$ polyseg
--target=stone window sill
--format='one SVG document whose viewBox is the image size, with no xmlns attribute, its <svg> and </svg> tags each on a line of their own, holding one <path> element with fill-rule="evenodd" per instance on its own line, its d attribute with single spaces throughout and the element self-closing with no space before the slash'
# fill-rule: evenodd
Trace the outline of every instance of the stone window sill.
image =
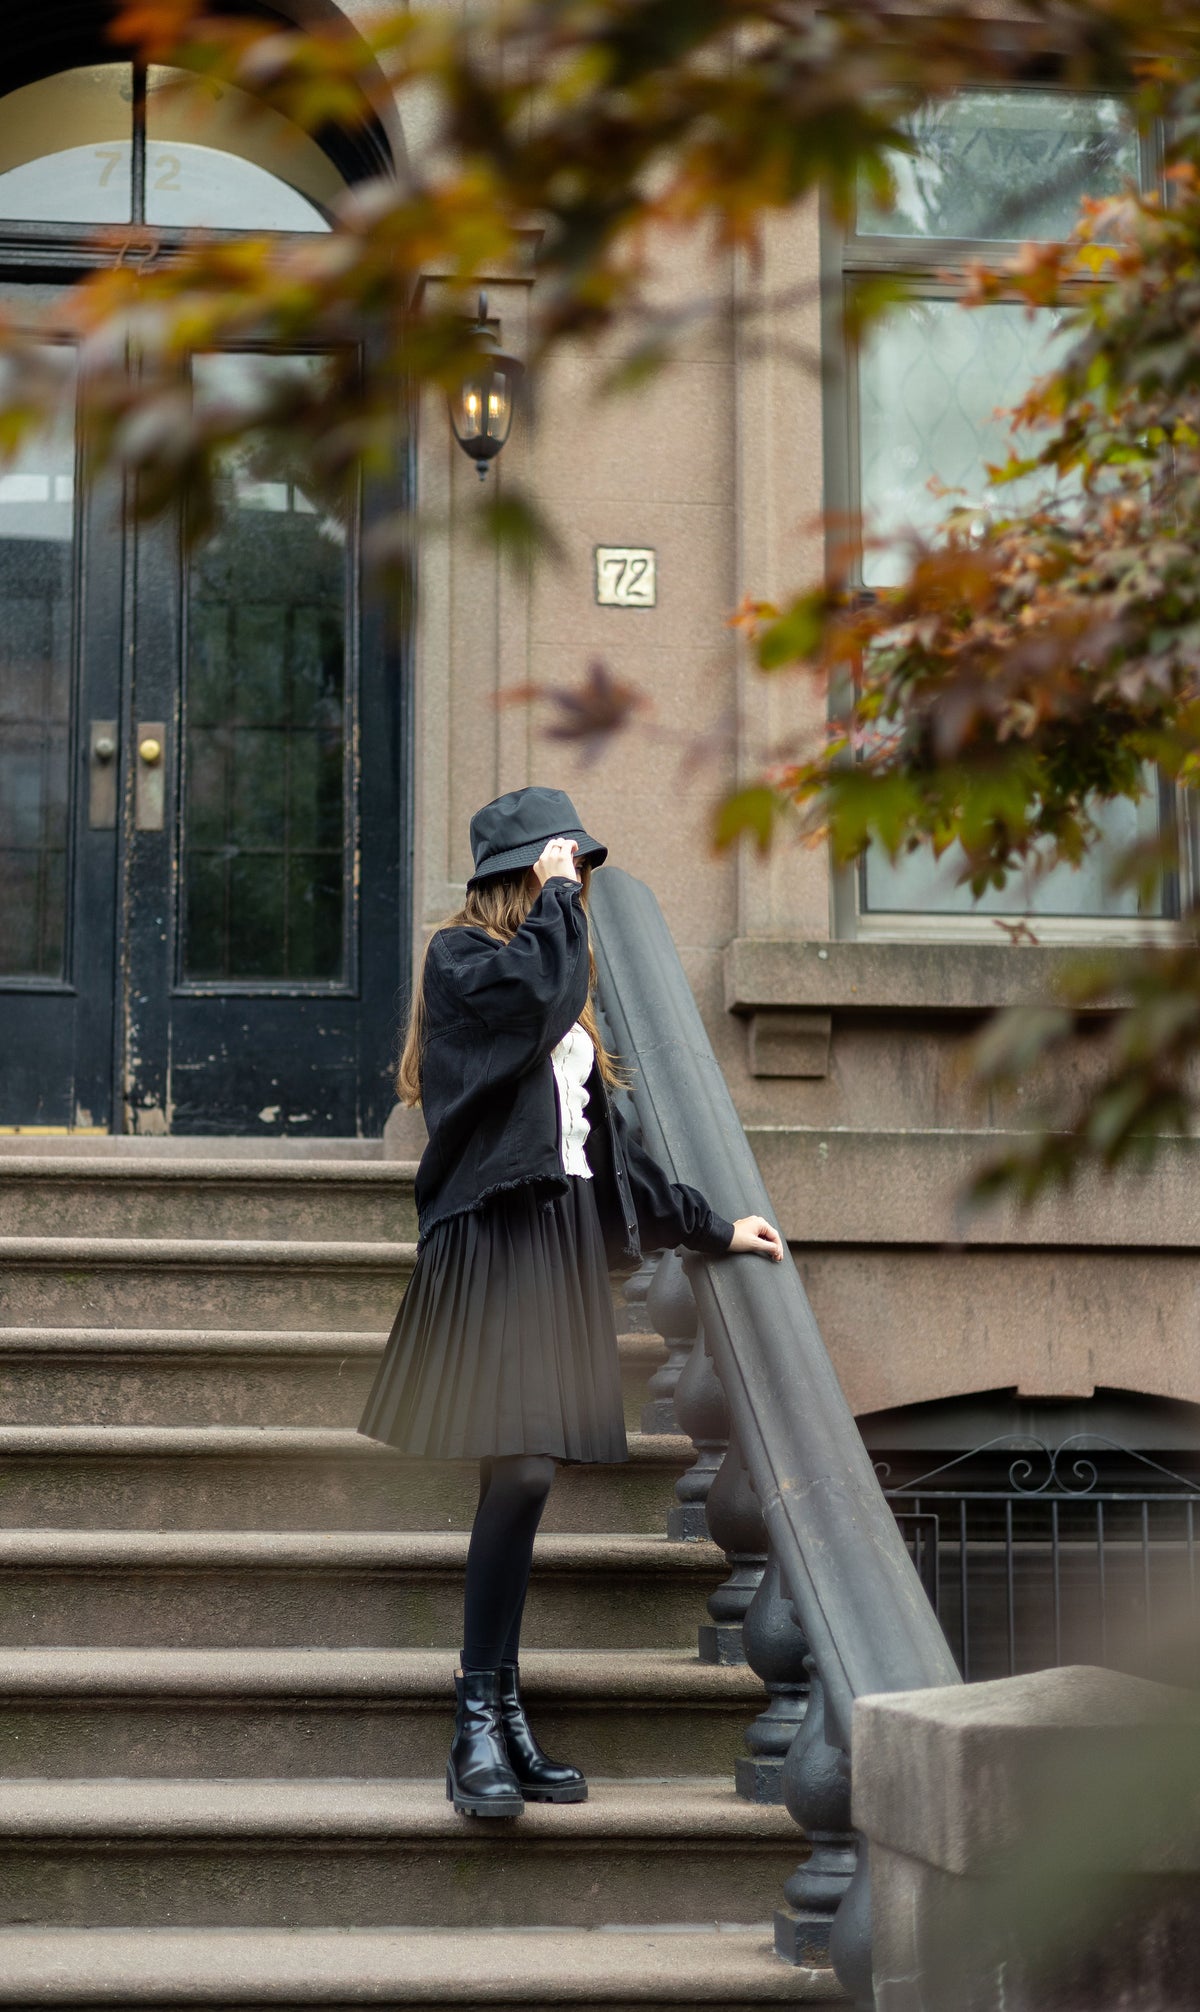
<svg viewBox="0 0 1200 2012">
<path fill-rule="evenodd" d="M 1095 946 L 982 944 L 965 942 L 922 943 L 739 938 L 729 943 L 724 956 L 725 1007 L 747 1021 L 749 1071 L 754 1077 L 814 1079 L 828 1074 L 833 1014 L 977 1016 L 1004 1007 L 1050 1004 L 1055 999 L 1060 978 Z M 1120 1003 L 1115 996 L 1099 1000 L 1093 1010 L 1111 1009 Z"/>
<path fill-rule="evenodd" d="M 981 1014 L 1001 1007 L 1048 1004 L 1054 1000 L 1060 978 L 1095 946 L 874 942 L 868 940 L 823 942 L 795 939 L 737 938 L 728 944 L 724 958 L 725 1001 L 728 1011 L 748 1017 L 765 1011 Z M 1096 1011 L 1120 1004 L 1115 996 L 1098 1002 Z"/>
</svg>

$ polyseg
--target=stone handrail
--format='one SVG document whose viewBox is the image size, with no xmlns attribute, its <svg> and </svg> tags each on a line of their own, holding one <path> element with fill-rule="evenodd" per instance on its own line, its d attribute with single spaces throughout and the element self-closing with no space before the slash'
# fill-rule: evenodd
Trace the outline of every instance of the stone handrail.
<svg viewBox="0 0 1200 2012">
<path fill-rule="evenodd" d="M 841 1389 L 796 1267 L 749 1258 L 687 1261 L 704 1333 L 786 1592 L 808 1642 L 815 1681 L 821 1682 L 825 1742 L 849 1757 L 854 1700 L 864 1695 L 958 1684 L 961 1680 Z M 648 886 L 613 867 L 594 879 L 589 906 L 603 1009 L 619 1053 L 631 1064 L 631 1092 L 646 1145 L 678 1179 L 694 1184 L 727 1217 L 758 1212 L 774 1221 L 771 1203 L 658 902 Z M 834 1962 L 860 2003 L 870 2003 L 860 1950 Z M 856 1927 L 850 1940 L 863 1942 L 863 1883 L 856 1879 Z"/>
</svg>

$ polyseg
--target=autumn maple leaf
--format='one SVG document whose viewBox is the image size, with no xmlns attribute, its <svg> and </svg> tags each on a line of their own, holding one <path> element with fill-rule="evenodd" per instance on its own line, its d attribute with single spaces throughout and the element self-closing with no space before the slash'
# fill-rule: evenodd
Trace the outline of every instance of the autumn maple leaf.
<svg viewBox="0 0 1200 2012">
<path fill-rule="evenodd" d="M 200 11 L 201 0 L 129 0 L 129 4 L 120 7 L 109 26 L 108 35 L 110 40 L 122 46 L 136 50 L 145 62 L 163 61 L 178 50 Z"/>
<path fill-rule="evenodd" d="M 497 704 L 545 703 L 555 715 L 543 730 L 548 739 L 581 742 L 587 760 L 595 759 L 609 740 L 629 724 L 634 713 L 649 706 L 647 696 L 632 685 L 617 679 L 600 659 L 592 660 L 581 684 L 574 688 L 533 683 L 510 688 L 498 695 Z"/>
</svg>

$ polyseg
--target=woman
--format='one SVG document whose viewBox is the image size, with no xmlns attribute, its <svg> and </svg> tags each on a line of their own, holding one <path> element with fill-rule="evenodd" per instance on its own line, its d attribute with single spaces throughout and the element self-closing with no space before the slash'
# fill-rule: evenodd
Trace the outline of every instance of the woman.
<svg viewBox="0 0 1200 2012">
<path fill-rule="evenodd" d="M 529 1729 L 519 1690 L 518 1647 L 535 1537 L 557 1462 L 621 1462 L 627 1455 L 609 1267 L 636 1267 L 642 1249 L 684 1245 L 711 1255 L 738 1250 L 782 1258 L 779 1233 L 759 1215 L 728 1223 L 694 1189 L 673 1183 L 630 1135 L 610 1094 L 619 1078 L 598 1034 L 591 995 L 594 978 L 586 916 L 587 884 L 607 850 L 584 831 L 568 796 L 535 786 L 504 795 L 478 812 L 470 824 L 474 867 L 464 907 L 432 936 L 417 987 L 397 1086 L 404 1102 L 423 1105 L 429 1136 L 416 1178 L 419 1236 L 417 1262 L 358 1429 L 411 1455 L 480 1460 L 480 1492 L 467 1557 L 463 1644 L 446 1792 L 458 1814 L 516 1816 L 527 1801 L 570 1802 L 587 1798 L 581 1771 L 547 1759 Z"/>
</svg>

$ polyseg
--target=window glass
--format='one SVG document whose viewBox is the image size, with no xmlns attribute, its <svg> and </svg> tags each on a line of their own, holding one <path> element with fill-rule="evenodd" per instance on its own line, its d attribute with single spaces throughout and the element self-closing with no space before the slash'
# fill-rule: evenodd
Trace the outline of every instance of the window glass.
<svg viewBox="0 0 1200 2012">
<path fill-rule="evenodd" d="M 990 890 L 977 900 L 966 885 L 957 885 L 966 856 L 956 844 L 936 860 L 927 848 L 892 861 L 878 843 L 871 846 L 862 866 L 864 905 L 869 912 L 1053 916 L 1083 915 L 1114 918 L 1163 913 L 1161 901 L 1148 910 L 1139 900 L 1135 890 L 1112 891 L 1105 883 L 1112 856 L 1141 839 L 1151 839 L 1158 830 L 1159 810 L 1155 777 L 1147 773 L 1147 794 L 1136 804 L 1123 800 L 1095 807 L 1100 836 L 1078 868 L 1063 864 L 1044 874 L 1013 872 L 1003 890 Z"/>
<path fill-rule="evenodd" d="M 68 799 L 73 670 L 73 584 L 75 537 L 75 441 L 69 387 L 64 385 L 63 418 L 53 433 L 26 445 L 0 474 L 0 888 L 0 977 L 62 977 L 65 969 L 66 889 L 69 828 Z M 70 352 L 51 352 L 66 371 L 74 369 Z"/>
<path fill-rule="evenodd" d="M 343 186 L 336 168 L 314 141 L 275 111 L 235 88 L 176 69 L 151 65 L 147 85 L 146 222 L 170 228 L 196 227 L 316 232 L 329 227 L 326 212 Z"/>
<path fill-rule="evenodd" d="M 1008 414 L 1068 340 L 1060 313 L 1000 302 L 970 311 L 931 290 L 889 308 L 860 343 L 855 363 L 851 482 L 864 533 L 861 584 L 869 590 L 897 584 L 905 572 L 904 531 L 932 536 L 951 506 L 967 504 L 982 523 L 1030 505 L 1039 493 L 1053 494 L 1053 477 L 1040 472 L 994 489 L 986 469 L 1031 449 L 1030 435 L 1014 436 Z M 894 271 L 905 259 L 897 240 L 926 240 L 939 263 L 963 266 L 1005 239 L 1059 239 L 1071 231 L 1082 196 L 1109 196 L 1140 176 L 1140 148 L 1126 105 L 1116 98 L 1043 90 L 966 92 L 923 110 L 911 121 L 914 155 L 894 157 L 897 204 L 887 211 L 860 185 L 854 274 Z M 893 862 L 880 847 L 872 847 L 859 872 L 860 906 L 873 915 L 1014 914 L 1119 918 L 1145 913 L 1135 892 L 1112 893 L 1105 884 L 1113 854 L 1159 828 L 1158 780 L 1147 773 L 1147 793 L 1137 805 L 1118 803 L 1097 811 L 1100 838 L 1080 869 L 1063 866 L 1044 876 L 1012 874 L 1006 888 L 976 900 L 957 881 L 964 857 L 956 847 L 937 861 L 926 848 Z"/>
<path fill-rule="evenodd" d="M 343 185 L 337 170 L 315 141 L 248 94 L 181 70 L 152 65 L 147 75 L 144 219 L 134 219 L 134 154 L 141 141 L 136 125 L 134 71 L 128 63 L 73 69 L 22 87 L 0 100 L 0 218 L 68 224 L 113 224 L 137 220 L 168 229 L 190 228 L 315 231 L 329 229 L 328 211 Z"/>
<path fill-rule="evenodd" d="M 345 519 L 317 506 L 303 486 L 303 474 L 249 441 L 227 451 L 222 475 L 218 524 L 191 558 L 188 575 L 185 680 L 184 836 L 182 870 L 184 977 L 189 980 L 334 981 L 345 976 L 345 836 L 347 825 L 347 532 Z M 223 355 L 197 358 L 194 386 L 198 399 L 238 402 L 248 373 L 321 369 L 321 360 Z"/>
<path fill-rule="evenodd" d="M 71 69 L 20 88 L 0 99 L 0 217 L 64 223 L 107 223 L 128 221 L 132 215 L 133 71 L 127 63 Z"/>
<path fill-rule="evenodd" d="M 1116 194 L 1140 173 L 1137 137 L 1123 100 L 1041 90 L 968 92 L 922 109 L 910 122 L 916 153 L 891 157 L 897 201 L 889 211 L 874 200 L 865 184 L 859 188 L 858 229 L 861 234 L 991 240 L 1064 238 L 1070 234 L 1083 196 L 1104 197 Z"/>
<path fill-rule="evenodd" d="M 869 541 L 901 535 L 907 528 L 932 535 L 950 506 L 971 502 L 982 518 L 1027 506 L 1050 481 L 1041 471 L 995 490 L 989 487 L 986 466 L 1005 462 L 1013 448 L 1027 453 L 1030 436 L 1014 437 L 1007 414 L 1037 376 L 1052 367 L 1061 317 L 1049 309 L 1032 315 L 1021 305 L 1000 303 L 967 312 L 955 299 L 911 299 L 894 306 L 874 325 L 858 356 L 858 415 L 861 511 L 864 531 L 863 583 L 874 588 L 896 584 L 905 576 L 904 550 L 870 549 Z M 937 492 L 940 484 L 964 493 L 948 498 Z"/>
</svg>

